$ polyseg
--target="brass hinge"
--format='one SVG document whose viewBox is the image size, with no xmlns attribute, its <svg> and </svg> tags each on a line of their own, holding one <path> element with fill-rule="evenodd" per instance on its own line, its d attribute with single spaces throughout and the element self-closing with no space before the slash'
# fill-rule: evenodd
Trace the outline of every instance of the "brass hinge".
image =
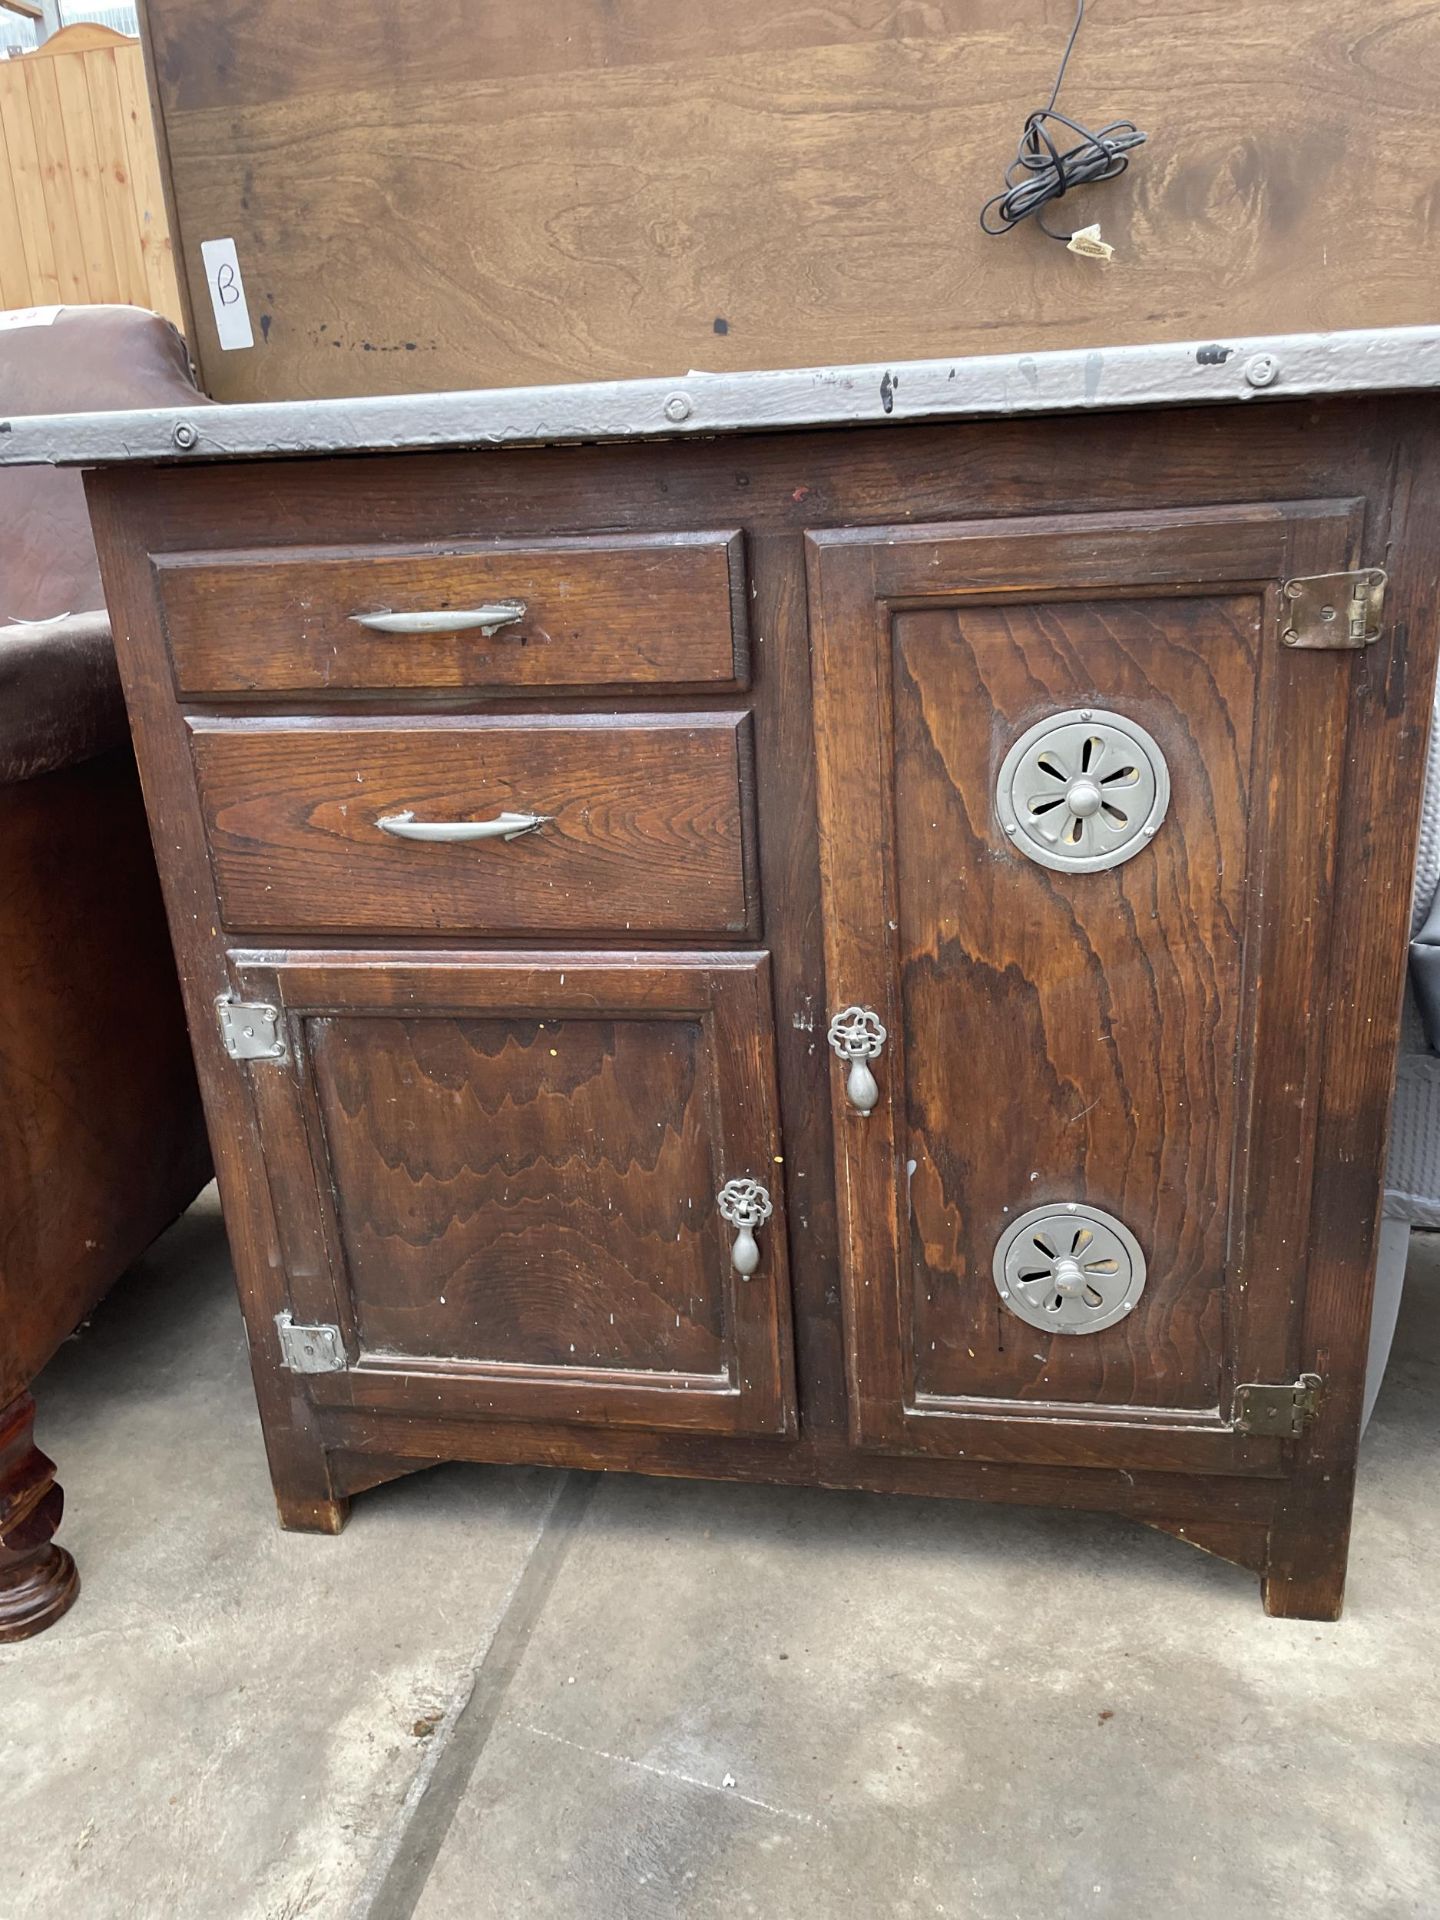
<svg viewBox="0 0 1440 1920">
<path fill-rule="evenodd" d="M 1323 1383 L 1319 1374 L 1305 1373 L 1293 1384 L 1284 1385 L 1249 1383 L 1236 1387 L 1232 1420 L 1235 1430 L 1248 1435 L 1294 1438 L 1301 1436 L 1308 1425 L 1318 1414 Z"/>
<path fill-rule="evenodd" d="M 222 997 L 215 1002 L 223 1042 L 230 1057 L 239 1060 L 269 1059 L 280 1060 L 287 1056 L 279 1008 L 263 1003 L 246 1003 Z"/>
<path fill-rule="evenodd" d="M 1285 646 L 1310 650 L 1356 650 L 1374 643 L 1380 636 L 1387 573 L 1378 567 L 1294 579 L 1284 582 L 1280 635 Z"/>
<path fill-rule="evenodd" d="M 275 1316 L 284 1368 L 302 1374 L 316 1374 L 344 1370 L 347 1362 L 339 1326 L 324 1324 L 298 1324 L 287 1311 Z"/>
</svg>

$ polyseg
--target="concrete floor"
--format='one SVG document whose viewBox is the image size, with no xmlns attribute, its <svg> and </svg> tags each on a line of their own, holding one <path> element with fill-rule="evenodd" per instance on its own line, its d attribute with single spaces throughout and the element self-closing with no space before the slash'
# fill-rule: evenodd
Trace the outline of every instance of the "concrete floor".
<svg viewBox="0 0 1440 1920">
<path fill-rule="evenodd" d="M 0 1920 L 401 1920 L 617 1920 L 945 1915 L 978 1920 L 1242 1920 L 1294 1911 L 1311 1920 L 1392 1920 L 1440 1914 L 1440 1683 L 1430 1639 L 1440 1582 L 1440 1246 L 1418 1239 L 1391 1371 L 1365 1448 L 1347 1617 L 1336 1628 L 1264 1620 L 1253 1579 L 1165 1537 L 1107 1518 L 828 1494 L 451 1466 L 363 1496 L 339 1540 L 283 1535 L 275 1526 L 218 1212 L 208 1197 L 143 1262 L 40 1383 L 41 1443 L 59 1459 L 84 1590 L 75 1610 L 43 1639 L 0 1651 Z"/>
</svg>

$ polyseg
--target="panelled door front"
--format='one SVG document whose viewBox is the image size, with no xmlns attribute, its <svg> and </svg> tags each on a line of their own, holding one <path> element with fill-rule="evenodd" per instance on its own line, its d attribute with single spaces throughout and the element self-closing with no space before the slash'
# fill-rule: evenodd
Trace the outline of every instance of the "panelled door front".
<svg viewBox="0 0 1440 1920">
<path fill-rule="evenodd" d="M 1236 1384 L 1294 1380 L 1309 1216 L 1330 903 L 1353 654 L 1284 645 L 1284 581 L 1352 567 L 1364 516 L 1359 502 L 1244 505 L 816 533 L 810 551 L 836 1146 L 853 1437 L 862 1445 L 974 1458 L 1263 1473 L 1280 1470 L 1280 1441 L 1241 1434 L 1230 1417 Z"/>
<path fill-rule="evenodd" d="M 317 1402 L 380 1410 L 723 1433 L 788 1434 L 794 1427 L 788 1271 L 775 1165 L 780 1154 L 768 961 L 761 953 L 397 955 L 316 953 L 236 956 L 236 980 L 243 998 L 279 1007 L 287 1057 L 254 1062 L 251 1079 L 294 1322 L 337 1325 L 345 1363 L 306 1382 Z"/>
</svg>

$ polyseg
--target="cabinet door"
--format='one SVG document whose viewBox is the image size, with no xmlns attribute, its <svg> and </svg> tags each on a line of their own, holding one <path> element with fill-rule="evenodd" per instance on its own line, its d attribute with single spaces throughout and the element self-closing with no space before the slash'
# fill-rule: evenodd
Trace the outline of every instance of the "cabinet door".
<svg viewBox="0 0 1440 1920">
<path fill-rule="evenodd" d="M 861 1445 L 983 1458 L 1241 1471 L 1274 1471 L 1279 1442 L 1240 1433 L 1231 1420 L 1236 1384 L 1294 1380 L 1306 1254 L 1334 856 L 1353 655 L 1284 645 L 1283 581 L 1352 566 L 1361 512 L 1344 502 L 1238 506 L 814 534 L 810 543 L 830 1011 L 867 1007 L 887 1036 L 846 1097 L 846 1067 L 835 1065 L 834 1103 L 853 1436 Z"/>
<path fill-rule="evenodd" d="M 312 954 L 238 959 L 242 997 L 280 1007 L 289 1058 L 250 1068 L 294 1320 L 339 1324 L 347 1365 L 307 1381 L 316 1399 L 347 1406 L 727 1433 L 789 1433 L 794 1423 L 786 1246 L 780 1208 L 779 1149 L 768 961 L 757 954 L 408 956 Z M 767 1187 L 776 1211 L 754 1230 L 759 1265 L 746 1276 L 732 1258 L 737 1233 L 716 1204 L 725 1182 L 750 1179 Z"/>
</svg>

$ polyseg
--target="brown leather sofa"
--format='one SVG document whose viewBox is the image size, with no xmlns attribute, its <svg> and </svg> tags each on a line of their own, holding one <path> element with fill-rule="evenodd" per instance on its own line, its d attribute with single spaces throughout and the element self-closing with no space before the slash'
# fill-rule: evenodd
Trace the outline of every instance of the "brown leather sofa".
<svg viewBox="0 0 1440 1920">
<path fill-rule="evenodd" d="M 72 1557 L 52 1540 L 64 1501 L 52 1464 L 34 1445 L 31 1381 L 119 1275 L 187 1205 L 210 1175 L 209 1152 L 121 695 L 79 474 L 65 471 L 0 469 L 0 1641 L 22 1639 L 47 1627 L 71 1605 L 79 1586 Z M 9 415 L 198 403 L 183 342 L 168 322 L 130 308 L 73 308 L 21 327 L 0 322 L 0 431 Z"/>
</svg>

